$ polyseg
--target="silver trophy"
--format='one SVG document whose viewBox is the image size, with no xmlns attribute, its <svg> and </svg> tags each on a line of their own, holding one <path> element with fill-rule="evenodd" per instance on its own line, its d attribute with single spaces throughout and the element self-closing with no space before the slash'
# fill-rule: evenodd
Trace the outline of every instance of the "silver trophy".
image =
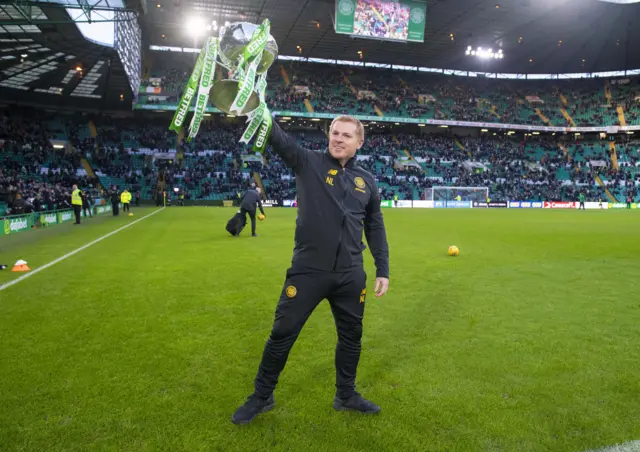
<svg viewBox="0 0 640 452">
<path fill-rule="evenodd" d="M 240 82 L 248 69 L 248 65 L 245 59 L 245 49 L 250 43 L 255 32 L 259 25 L 245 22 L 236 22 L 222 28 L 220 32 L 218 55 L 219 63 L 228 70 L 229 79 L 222 80 L 215 83 L 211 89 L 210 98 L 215 107 L 226 113 L 235 113 L 241 115 L 245 115 L 259 107 L 261 101 L 257 84 L 253 84 L 255 88 L 251 91 L 250 96 L 240 111 L 232 111 L 232 107 L 238 95 Z M 269 34 L 260 59 L 255 68 L 256 77 L 266 73 L 269 68 L 278 57 L 278 46 L 273 36 Z"/>
<path fill-rule="evenodd" d="M 247 116 L 249 124 L 240 141 L 247 144 L 258 133 L 254 149 L 258 152 L 263 152 L 266 144 L 265 138 L 271 129 L 272 118 L 265 101 L 267 83 L 266 72 L 277 58 L 278 48 L 275 40 L 270 34 L 270 21 L 266 19 L 259 25 L 242 22 L 231 24 L 221 29 L 219 38 L 211 37 L 207 38 L 181 97 L 169 129 L 179 134 L 184 124 L 191 105 L 195 98 L 194 114 L 190 122 L 188 140 L 195 138 L 202 122 L 209 100 L 221 111 L 242 116 Z M 228 78 L 217 82 L 213 79 L 217 63 L 228 70 Z"/>
</svg>

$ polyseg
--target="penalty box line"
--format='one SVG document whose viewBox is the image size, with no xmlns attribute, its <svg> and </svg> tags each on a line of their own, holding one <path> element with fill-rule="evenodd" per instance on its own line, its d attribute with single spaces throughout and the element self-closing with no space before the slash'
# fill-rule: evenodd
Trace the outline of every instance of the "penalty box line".
<svg viewBox="0 0 640 452">
<path fill-rule="evenodd" d="M 144 216 L 103 236 L 76 249 L 44 265 L 33 270 L 14 280 L 8 282 L 0 286 L 0 291 L 4 290 L 58 263 L 109 237 L 127 228 L 132 226 L 141 221 L 165 209 L 163 206 L 162 208 Z"/>
</svg>

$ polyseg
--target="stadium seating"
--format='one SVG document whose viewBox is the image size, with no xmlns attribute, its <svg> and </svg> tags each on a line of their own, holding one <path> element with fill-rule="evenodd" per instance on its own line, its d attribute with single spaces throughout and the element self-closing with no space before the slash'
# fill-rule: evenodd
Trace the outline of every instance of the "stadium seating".
<svg viewBox="0 0 640 452">
<path fill-rule="evenodd" d="M 629 189 L 640 177 L 637 165 L 640 160 L 637 141 L 630 141 L 620 147 L 618 172 L 613 167 L 607 142 L 572 142 L 565 145 L 566 155 L 554 141 L 530 139 L 526 141 L 505 135 L 479 138 L 404 134 L 391 135 L 370 131 L 359 155 L 359 163 L 375 175 L 383 198 L 420 199 L 428 188 L 437 185 L 489 186 L 493 200 L 523 199 L 576 199 L 578 190 L 585 191 L 589 199 L 606 199 L 604 189 L 595 182 L 596 172 L 619 200 L 624 198 Z M 268 147 L 266 158 L 267 163 L 243 160 L 250 152 L 238 142 L 242 125 L 215 127 L 205 124 L 200 135 L 184 146 L 184 156 L 181 162 L 175 157 L 164 168 L 165 181 L 169 186 L 183 189 L 187 199 L 200 200 L 232 199 L 250 183 L 254 170 L 259 173 L 268 196 L 286 199 L 295 197 L 295 186 L 292 174 Z M 140 122 L 130 121 L 105 125 L 96 119 L 97 138 L 81 138 L 81 130 L 89 128 L 68 118 L 68 130 L 74 130 L 79 150 L 86 154 L 102 185 L 108 188 L 115 186 L 140 191 L 143 199 L 152 199 L 161 169 L 153 154 L 163 154 L 176 144 L 175 134 L 168 134 L 162 126 Z M 5 190 L 18 178 L 27 182 L 18 189 L 28 190 L 40 183 L 69 186 L 82 175 L 86 176 L 77 154 L 42 147 L 40 154 L 34 154 L 20 135 L 24 122 L 14 118 L 10 125 L 5 117 L 3 138 L 5 142 L 0 158 L 3 163 L 3 179 Z M 298 133 L 300 145 L 317 151 L 326 148 L 328 139 L 319 131 Z M 462 165 L 465 160 L 483 164 L 486 171 L 475 173 L 464 169 Z M 398 157 L 405 157 L 408 153 L 416 166 L 398 166 Z M 39 133 L 48 133 L 50 124 L 43 120 Z M 603 166 L 592 171 L 589 165 L 594 161 L 602 162 Z M 156 146 L 152 149 L 136 147 L 142 145 Z M 69 139 L 69 135 L 57 135 L 62 139 Z M 85 185 L 89 186 L 89 180 L 81 177 Z"/>
<path fill-rule="evenodd" d="M 63 205 L 73 182 L 88 188 L 126 188 L 140 192 L 142 199 L 152 199 L 161 180 L 166 190 L 181 187 L 187 200 L 209 200 L 234 199 L 252 180 L 257 171 L 269 198 L 291 199 L 295 198 L 295 178 L 269 147 L 263 159 L 238 142 L 243 125 L 237 122 L 204 121 L 197 137 L 188 143 L 168 129 L 166 119 L 149 118 L 149 114 L 115 118 L 107 116 L 59 115 L 20 109 L 0 115 L 0 204 L 1 211 L 14 209 L 17 192 L 32 202 L 38 193 Z M 268 103 L 272 109 L 306 112 L 348 113 L 364 115 L 461 120 L 534 125 L 575 126 L 638 124 L 640 85 L 637 78 L 613 85 L 604 80 L 496 80 L 424 73 L 306 63 L 292 63 L 274 67 L 269 74 Z M 359 163 L 376 176 L 382 198 L 421 199 L 428 188 L 438 185 L 488 186 L 493 200 L 575 200 L 579 191 L 585 192 L 589 200 L 606 199 L 611 195 L 621 202 L 631 192 L 637 200 L 640 181 L 640 142 L 628 135 L 626 140 L 617 138 L 615 159 L 609 142 L 570 136 L 541 138 L 530 134 L 525 138 L 499 134 L 481 134 L 480 138 L 430 134 L 381 132 L 373 126 L 367 128 L 365 144 L 359 153 Z M 176 103 L 196 55 L 183 54 L 159 59 L 145 71 L 139 103 Z M 293 132 L 302 146 L 314 150 L 327 149 L 327 138 L 320 129 Z M 463 162 L 473 162 L 483 168 L 482 172 L 464 169 Z M 51 139 L 65 142 L 64 149 L 53 149 Z"/>
<path fill-rule="evenodd" d="M 0 117 L 0 210 L 1 214 L 27 213 L 35 209 L 50 210 L 69 207 L 71 187 L 74 183 L 89 191 L 93 197 L 99 196 L 95 189 L 98 181 L 89 177 L 80 162 L 81 158 L 80 154 L 67 148 L 57 149 L 53 147 L 50 140 L 82 140 L 84 136 L 78 123 L 72 116 L 64 117 L 44 113 L 39 111 L 25 110 L 18 114 L 5 112 Z"/>
<path fill-rule="evenodd" d="M 610 85 L 608 80 L 601 79 L 513 80 L 452 76 L 442 74 L 352 66 L 335 66 L 316 63 L 284 62 L 270 69 L 267 102 L 272 110 L 371 115 L 432 119 L 452 119 L 465 121 L 565 127 L 603 125 L 639 125 L 640 105 L 636 99 L 640 94 L 638 78 L 625 79 L 630 83 Z M 176 54 L 159 59 L 163 62 L 143 82 L 138 103 L 175 104 L 179 98 L 193 65 L 194 55 Z M 158 86 L 147 91 L 152 82 Z"/>
</svg>

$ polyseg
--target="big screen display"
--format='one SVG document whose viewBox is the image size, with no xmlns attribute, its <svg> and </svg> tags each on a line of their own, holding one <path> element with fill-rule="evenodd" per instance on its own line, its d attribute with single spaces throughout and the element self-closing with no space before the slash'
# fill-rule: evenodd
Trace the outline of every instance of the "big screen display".
<svg viewBox="0 0 640 452">
<path fill-rule="evenodd" d="M 336 33 L 345 34 L 361 37 L 386 40 L 423 42 L 426 18 L 426 2 L 417 0 L 336 0 L 335 29 Z"/>
</svg>

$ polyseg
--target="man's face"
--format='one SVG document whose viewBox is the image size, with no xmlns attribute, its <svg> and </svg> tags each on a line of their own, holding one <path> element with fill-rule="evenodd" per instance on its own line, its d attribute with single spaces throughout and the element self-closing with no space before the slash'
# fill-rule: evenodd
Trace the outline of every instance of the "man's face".
<svg viewBox="0 0 640 452">
<path fill-rule="evenodd" d="M 362 146 L 363 142 L 358 136 L 357 131 L 357 125 L 350 122 L 337 121 L 333 125 L 330 131 L 329 144 L 329 152 L 334 158 L 344 163 L 355 155 L 358 149 Z"/>
</svg>

